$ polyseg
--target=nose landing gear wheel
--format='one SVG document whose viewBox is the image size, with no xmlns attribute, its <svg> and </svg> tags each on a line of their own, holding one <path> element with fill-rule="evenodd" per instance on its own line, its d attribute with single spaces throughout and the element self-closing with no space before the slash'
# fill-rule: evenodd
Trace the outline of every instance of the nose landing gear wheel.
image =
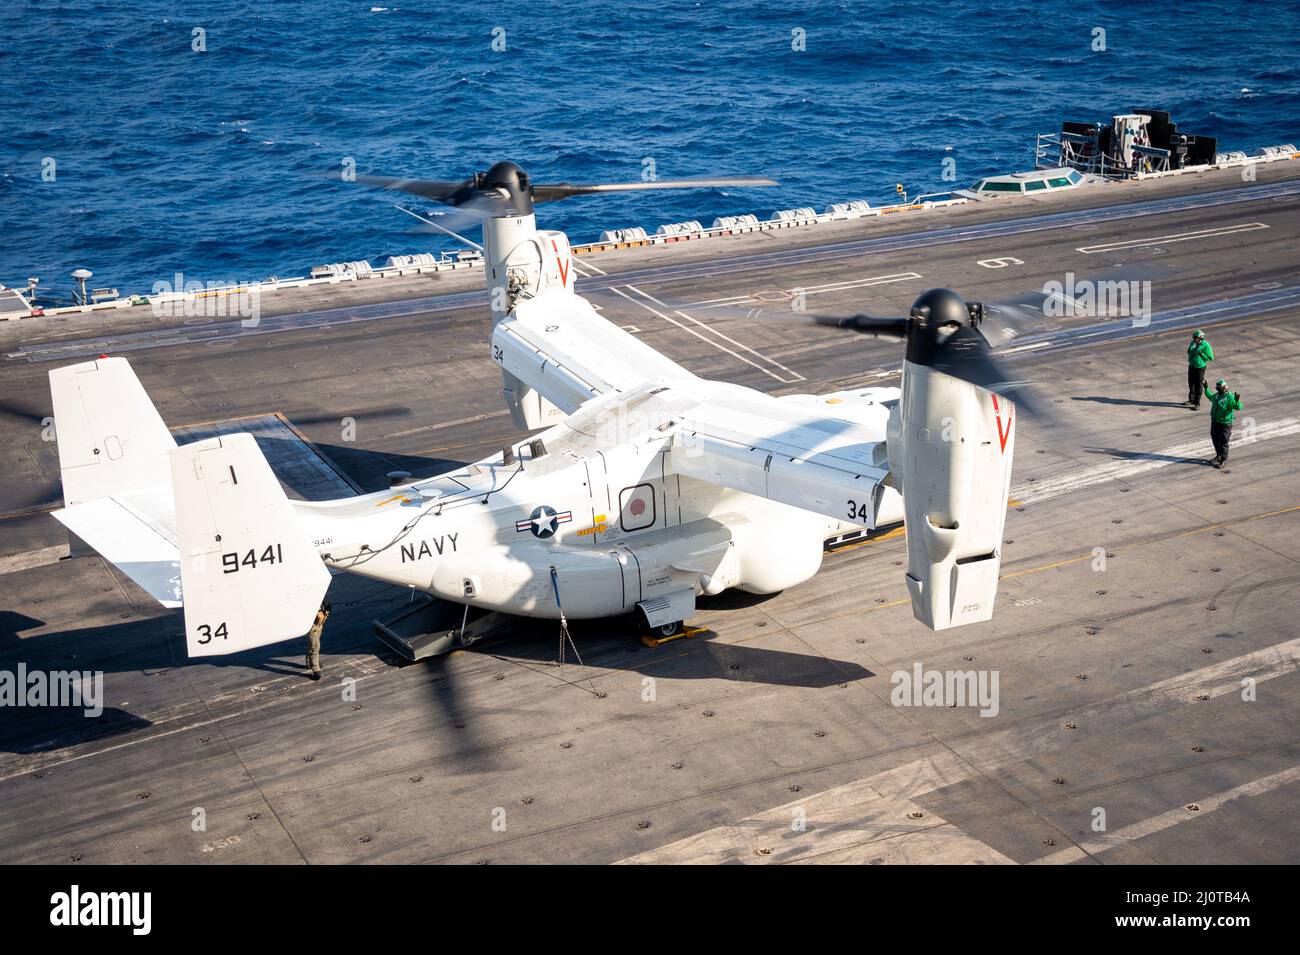
<svg viewBox="0 0 1300 955">
<path fill-rule="evenodd" d="M 658 627 L 653 628 L 653 631 L 663 637 L 669 637 L 675 635 L 682 629 L 683 621 L 675 621 L 675 622 L 664 624 Z"/>
</svg>

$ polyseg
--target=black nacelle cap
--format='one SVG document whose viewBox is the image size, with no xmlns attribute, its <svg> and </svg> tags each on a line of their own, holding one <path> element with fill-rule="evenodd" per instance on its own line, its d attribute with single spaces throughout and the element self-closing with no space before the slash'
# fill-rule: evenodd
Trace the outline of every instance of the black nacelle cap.
<svg viewBox="0 0 1300 955">
<path fill-rule="evenodd" d="M 491 166 L 487 171 L 476 176 L 476 186 L 481 189 L 492 189 L 503 190 L 509 197 L 508 202 L 510 214 L 527 215 L 533 213 L 533 201 L 529 175 L 516 163 L 508 161 L 500 161 Z"/>
<path fill-rule="evenodd" d="M 925 292 L 915 300 L 910 312 L 911 318 L 908 337 L 907 360 L 918 365 L 932 365 L 937 346 L 939 330 L 946 326 L 963 326 L 971 323 L 970 312 L 964 299 L 954 291 L 944 288 L 934 288 Z"/>
</svg>

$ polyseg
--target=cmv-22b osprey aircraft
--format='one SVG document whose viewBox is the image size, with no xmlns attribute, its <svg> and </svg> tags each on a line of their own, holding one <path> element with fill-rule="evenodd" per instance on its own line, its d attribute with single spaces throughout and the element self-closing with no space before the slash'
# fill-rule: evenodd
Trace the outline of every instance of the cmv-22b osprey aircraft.
<svg viewBox="0 0 1300 955">
<path fill-rule="evenodd" d="M 776 397 L 739 385 L 699 378 L 601 315 L 576 291 L 567 236 L 536 227 L 533 204 L 573 195 L 630 189 L 769 184 L 770 180 L 690 180 L 612 185 L 534 184 L 519 166 L 502 162 L 462 183 L 363 177 L 360 181 L 433 199 L 481 221 L 492 318 L 491 357 L 501 368 L 504 397 L 518 428 L 542 432 L 476 463 L 390 490 L 326 502 L 289 501 L 251 434 L 236 434 L 177 445 L 125 359 L 111 356 L 50 372 L 65 506 L 53 515 L 166 607 L 183 607 L 188 653 L 194 657 L 232 653 L 304 635 L 321 606 L 333 572 L 348 572 L 415 589 L 467 607 L 564 621 L 637 614 L 648 627 L 670 635 L 695 613 L 696 599 L 732 588 L 764 595 L 797 585 L 817 574 L 828 539 L 904 520 L 908 556 L 905 580 L 916 619 L 937 630 L 991 619 L 996 594 L 1017 416 L 979 328 L 984 310 L 941 288 L 923 293 L 906 318 L 849 317 L 831 321 L 840 328 L 906 341 L 901 386 Z"/>
</svg>

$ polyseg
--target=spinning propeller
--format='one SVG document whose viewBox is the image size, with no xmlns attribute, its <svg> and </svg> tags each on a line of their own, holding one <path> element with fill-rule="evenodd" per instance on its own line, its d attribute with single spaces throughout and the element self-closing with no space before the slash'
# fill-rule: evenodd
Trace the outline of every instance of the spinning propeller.
<svg viewBox="0 0 1300 955">
<path fill-rule="evenodd" d="M 1023 388 L 1029 382 L 1009 377 L 993 354 L 995 345 L 990 343 L 989 334 L 999 345 L 1026 331 L 1025 317 L 1021 313 L 967 301 L 950 289 L 936 288 L 925 292 L 914 301 L 908 317 L 881 317 L 863 314 L 844 316 L 822 315 L 783 309 L 754 309 L 744 311 L 743 317 L 752 320 L 772 317 L 784 322 L 834 328 L 872 337 L 907 342 L 906 359 L 913 364 L 924 366 L 1000 394 L 1008 395 Z M 1015 396 L 1024 407 L 1024 395 Z"/>
<path fill-rule="evenodd" d="M 356 181 L 366 185 L 401 191 L 450 206 L 454 211 L 443 216 L 467 222 L 480 222 L 487 218 L 531 215 L 536 204 L 561 200 L 572 196 L 648 190 L 764 186 L 778 185 L 774 180 L 754 177 L 701 178 L 600 184 L 578 184 L 566 182 L 546 184 L 533 184 L 530 175 L 513 162 L 501 161 L 463 181 L 441 181 L 365 175 L 357 175 Z"/>
</svg>

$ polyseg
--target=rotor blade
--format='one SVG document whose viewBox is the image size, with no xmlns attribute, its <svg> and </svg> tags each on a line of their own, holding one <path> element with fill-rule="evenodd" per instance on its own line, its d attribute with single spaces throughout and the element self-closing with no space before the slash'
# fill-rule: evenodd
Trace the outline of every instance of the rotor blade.
<svg viewBox="0 0 1300 955">
<path fill-rule="evenodd" d="M 459 239 L 481 249 L 480 245 L 455 234 L 457 230 L 480 225 L 486 220 L 498 214 L 499 210 L 498 202 L 491 196 L 477 196 L 457 205 L 431 209 L 427 211 L 428 218 L 400 206 L 395 207 L 427 224 L 413 231 L 448 233 Z"/>
<path fill-rule="evenodd" d="M 758 177 L 727 177 L 723 178 L 702 178 L 599 184 L 577 184 L 571 183 L 533 184 L 533 199 L 535 203 L 555 201 L 577 195 L 663 189 L 719 188 L 728 187 L 762 187 L 779 185 L 775 180 Z"/>
<path fill-rule="evenodd" d="M 846 330 L 877 338 L 892 339 L 901 341 L 907 339 L 909 319 L 904 318 L 894 318 L 859 315 L 840 317 L 817 315 L 806 316 L 816 325 Z M 791 312 L 796 316 L 801 313 Z"/>
<path fill-rule="evenodd" d="M 984 320 L 980 328 L 990 342 L 997 348 L 1017 338 L 1039 332 L 1047 322 L 1046 315 L 1047 303 L 1051 295 L 1049 290 L 1039 289 L 1006 300 L 982 303 Z"/>
<path fill-rule="evenodd" d="M 1014 399 L 1029 414 L 1042 415 L 1025 390 L 1030 381 L 1022 379 L 1011 379 L 1000 363 L 993 358 L 990 344 L 978 330 L 970 326 L 962 326 L 946 338 L 940 346 L 932 367 L 936 370 Z M 759 309 L 737 310 L 738 316 L 750 321 L 773 320 L 788 324 L 814 325 L 848 331 L 877 338 L 904 341 L 908 337 L 909 319 L 864 315 L 840 316 L 817 315 L 790 309 Z"/>
<path fill-rule="evenodd" d="M 437 181 L 366 175 L 357 175 L 354 181 L 366 185 L 401 191 L 436 201 L 445 202 L 455 193 L 472 186 L 472 181 Z"/>
<path fill-rule="evenodd" d="M 1061 279 L 1048 280 L 1036 288 L 1007 298 L 984 303 L 985 323 L 981 329 L 995 347 L 1003 345 L 1012 339 L 1043 334 L 1060 327 L 1060 322 L 1114 319 L 1128 320 L 1150 306 L 1150 296 L 1155 280 L 1178 271 L 1165 263 L 1143 262 L 1130 266 L 1112 266 L 1079 276 L 1069 273 Z"/>
<path fill-rule="evenodd" d="M 993 358 L 989 342 L 979 331 L 969 326 L 963 326 L 941 343 L 931 367 L 935 370 L 976 385 L 998 394 L 1011 397 L 1027 412 L 1033 414 L 1037 409 L 1032 405 L 1024 391 L 1029 382 L 1023 379 L 1018 380 L 1009 378 L 1002 365 Z"/>
</svg>

